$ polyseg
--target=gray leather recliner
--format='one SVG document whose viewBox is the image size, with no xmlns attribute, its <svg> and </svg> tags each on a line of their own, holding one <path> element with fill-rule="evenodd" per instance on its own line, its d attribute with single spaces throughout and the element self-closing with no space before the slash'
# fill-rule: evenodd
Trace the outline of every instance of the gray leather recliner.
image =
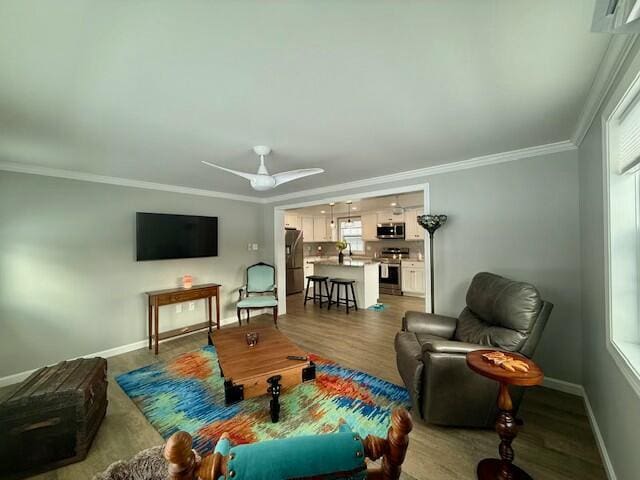
<svg viewBox="0 0 640 480">
<path fill-rule="evenodd" d="M 541 299 L 539 292 L 534 286 L 526 283 L 513 281 L 491 273 L 483 272 L 474 276 L 466 296 L 466 306 L 458 318 L 412 311 L 406 312 L 402 322 L 402 331 L 397 333 L 395 340 L 398 370 L 410 393 L 414 412 L 427 422 L 441 425 L 479 427 L 493 427 L 497 412 L 498 383 L 475 373 L 466 366 L 466 354 L 471 351 L 488 348 L 516 352 L 531 358 L 540 339 L 553 305 Z M 523 394 L 523 388 L 510 387 L 515 412 L 518 408 Z"/>
</svg>

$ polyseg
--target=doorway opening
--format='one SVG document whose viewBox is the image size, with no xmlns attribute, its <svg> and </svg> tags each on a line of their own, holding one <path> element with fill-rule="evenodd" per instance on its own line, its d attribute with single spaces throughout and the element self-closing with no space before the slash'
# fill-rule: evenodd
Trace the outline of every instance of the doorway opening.
<svg viewBox="0 0 640 480">
<path fill-rule="evenodd" d="M 287 296 L 303 303 L 307 287 L 307 280 L 310 275 L 353 278 L 355 282 L 355 293 L 361 309 L 384 301 L 385 295 L 402 295 L 425 298 L 425 310 L 429 311 L 430 299 L 428 234 L 417 222 L 417 217 L 430 211 L 428 183 L 410 186 L 349 195 L 339 195 L 311 201 L 274 207 L 274 256 L 278 277 L 279 304 L 285 307 L 282 313 L 286 313 Z M 342 258 L 339 258 L 338 242 L 343 242 Z"/>
</svg>

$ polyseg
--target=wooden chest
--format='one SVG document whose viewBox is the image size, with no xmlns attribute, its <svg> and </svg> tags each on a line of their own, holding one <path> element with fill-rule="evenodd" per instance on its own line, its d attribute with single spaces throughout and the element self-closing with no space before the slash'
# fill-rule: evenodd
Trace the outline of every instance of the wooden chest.
<svg viewBox="0 0 640 480">
<path fill-rule="evenodd" d="M 106 412 L 107 404 L 107 362 L 102 357 L 61 362 L 54 366 L 40 369 L 23 382 L 14 392 L 0 404 L 0 478 L 7 476 L 20 477 L 55 468 L 84 459 Z"/>
</svg>

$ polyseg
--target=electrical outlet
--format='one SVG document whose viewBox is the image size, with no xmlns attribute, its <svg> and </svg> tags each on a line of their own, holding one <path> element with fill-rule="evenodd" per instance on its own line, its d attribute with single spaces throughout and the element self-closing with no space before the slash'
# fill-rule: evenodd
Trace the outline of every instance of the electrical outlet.
<svg viewBox="0 0 640 480">
<path fill-rule="evenodd" d="M 188 306 L 188 310 L 190 311 L 194 311 L 195 309 L 195 302 L 189 302 Z"/>
<path fill-rule="evenodd" d="M 176 313 L 182 313 L 182 304 L 178 303 L 180 304 L 176 304 Z"/>
</svg>

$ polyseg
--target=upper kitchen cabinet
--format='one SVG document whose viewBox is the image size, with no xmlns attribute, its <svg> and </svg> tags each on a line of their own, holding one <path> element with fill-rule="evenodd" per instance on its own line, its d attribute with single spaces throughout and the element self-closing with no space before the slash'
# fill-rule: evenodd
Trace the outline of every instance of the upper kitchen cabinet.
<svg viewBox="0 0 640 480">
<path fill-rule="evenodd" d="M 300 230 L 302 226 L 301 223 L 301 217 L 297 215 L 285 213 L 285 228 L 289 228 L 296 229 Z"/>
<path fill-rule="evenodd" d="M 401 213 L 397 214 L 391 209 L 381 210 L 381 211 L 377 212 L 377 223 L 400 223 L 405 222 L 405 214 Z"/>
<path fill-rule="evenodd" d="M 313 230 L 314 234 L 313 239 L 317 242 L 331 241 L 331 232 L 328 225 L 326 217 L 322 216 L 313 217 Z"/>
<path fill-rule="evenodd" d="M 378 217 L 376 213 L 367 213 L 361 215 L 362 229 L 362 237 L 364 241 L 373 241 L 377 240 L 377 229 Z"/>
<path fill-rule="evenodd" d="M 314 241 L 314 217 L 310 216 L 302 216 L 301 219 L 301 225 L 303 233 L 303 242 L 310 242 Z"/>
<path fill-rule="evenodd" d="M 420 240 L 424 239 L 424 229 L 417 221 L 417 217 L 423 214 L 423 208 L 409 208 L 404 211 L 405 225 L 405 240 Z"/>
</svg>

